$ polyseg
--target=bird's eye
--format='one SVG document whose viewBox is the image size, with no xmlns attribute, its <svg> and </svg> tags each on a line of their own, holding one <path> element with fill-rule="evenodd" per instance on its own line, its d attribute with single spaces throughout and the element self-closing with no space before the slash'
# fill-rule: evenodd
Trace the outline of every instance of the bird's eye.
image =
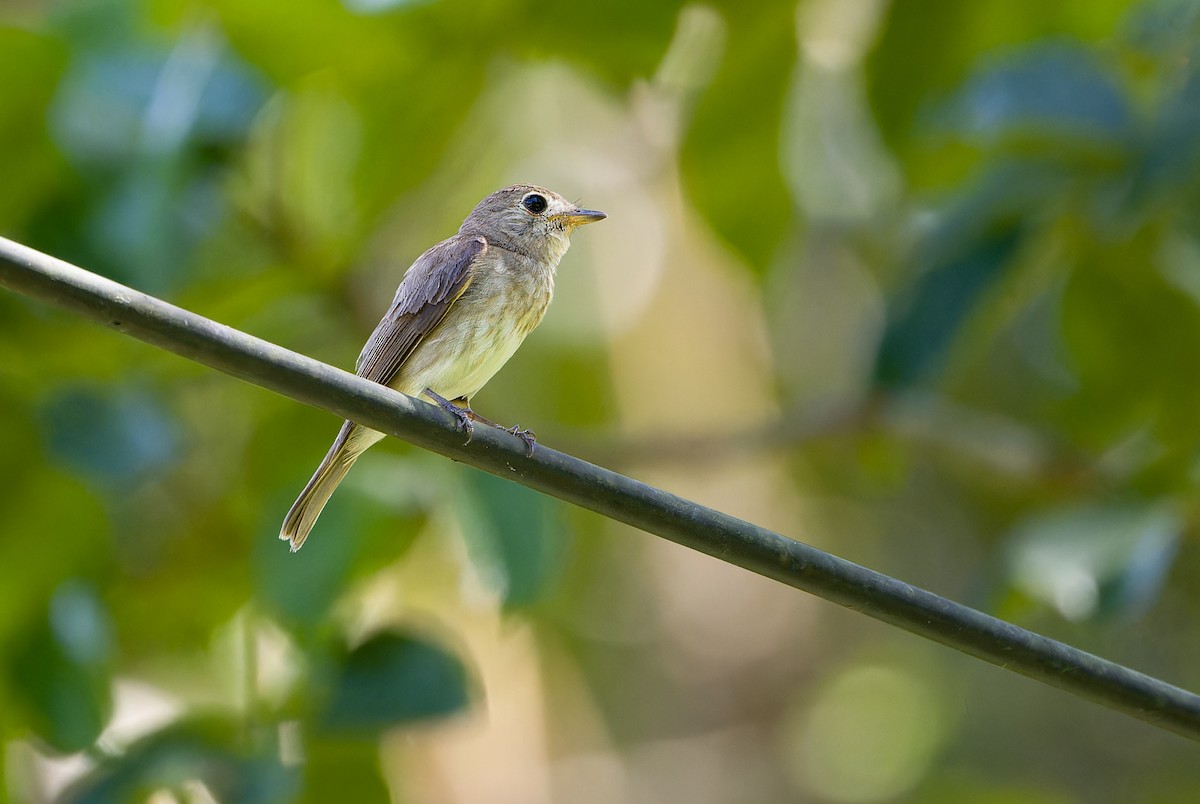
<svg viewBox="0 0 1200 804">
<path fill-rule="evenodd" d="M 536 193 L 532 193 L 523 198 L 522 203 L 525 208 L 531 213 L 537 215 L 545 211 L 548 207 L 548 203 L 545 197 Z"/>
</svg>

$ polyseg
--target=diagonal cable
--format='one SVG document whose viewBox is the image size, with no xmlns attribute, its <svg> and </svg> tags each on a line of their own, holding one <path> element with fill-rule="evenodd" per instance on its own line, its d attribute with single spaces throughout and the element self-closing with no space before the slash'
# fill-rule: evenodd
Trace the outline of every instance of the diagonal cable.
<svg viewBox="0 0 1200 804">
<path fill-rule="evenodd" d="M 370 381 L 212 321 L 9 240 L 0 237 L 0 286 L 75 312 L 171 352 L 304 403 L 353 420 L 452 459 L 508 479 L 855 610 L 963 652 L 1191 738 L 1200 741 L 1200 696 L 1195 694 L 715 510 L 543 446 L 530 458 L 521 439 L 494 428 L 478 428 L 471 444 L 465 445 L 449 414 Z"/>
</svg>

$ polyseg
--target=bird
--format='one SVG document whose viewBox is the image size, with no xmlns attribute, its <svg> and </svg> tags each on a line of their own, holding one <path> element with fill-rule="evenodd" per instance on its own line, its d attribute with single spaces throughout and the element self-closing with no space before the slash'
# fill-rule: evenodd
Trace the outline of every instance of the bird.
<svg viewBox="0 0 1200 804">
<path fill-rule="evenodd" d="M 390 307 L 362 349 L 355 366 L 356 374 L 414 397 L 424 396 L 452 414 L 470 442 L 475 422 L 503 428 L 471 410 L 471 399 L 494 376 L 542 319 L 552 299 L 557 266 L 568 249 L 572 232 L 579 226 L 605 219 L 606 213 L 580 207 L 544 187 L 520 183 L 489 194 L 469 213 L 456 234 L 426 250 L 405 272 Z M 347 419 L 321 463 L 284 518 L 279 538 L 288 541 L 293 553 L 301 548 L 328 500 L 357 459 L 385 435 Z M 536 442 L 533 432 L 515 427 L 506 429 L 524 440 L 531 456 Z"/>
</svg>

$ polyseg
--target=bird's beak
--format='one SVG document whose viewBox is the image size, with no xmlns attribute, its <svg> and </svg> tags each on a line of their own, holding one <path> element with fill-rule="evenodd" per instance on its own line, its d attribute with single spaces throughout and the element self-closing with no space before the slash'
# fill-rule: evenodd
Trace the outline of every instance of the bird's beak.
<svg viewBox="0 0 1200 804">
<path fill-rule="evenodd" d="M 575 208 L 577 209 L 561 213 L 557 216 L 563 220 L 572 227 L 595 222 L 605 219 L 607 215 L 601 211 Z"/>
</svg>

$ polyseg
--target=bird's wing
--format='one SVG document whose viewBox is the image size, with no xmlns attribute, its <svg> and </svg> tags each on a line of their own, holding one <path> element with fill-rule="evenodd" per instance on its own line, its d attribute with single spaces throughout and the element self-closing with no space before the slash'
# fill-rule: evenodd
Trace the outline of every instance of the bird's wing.
<svg viewBox="0 0 1200 804">
<path fill-rule="evenodd" d="M 366 343 L 356 363 L 356 373 L 364 378 L 386 385 L 394 379 L 400 368 L 420 342 L 441 322 L 450 308 L 470 285 L 472 278 L 471 265 L 488 249 L 485 237 L 453 237 L 427 250 L 407 271 L 391 307 Z"/>
</svg>

